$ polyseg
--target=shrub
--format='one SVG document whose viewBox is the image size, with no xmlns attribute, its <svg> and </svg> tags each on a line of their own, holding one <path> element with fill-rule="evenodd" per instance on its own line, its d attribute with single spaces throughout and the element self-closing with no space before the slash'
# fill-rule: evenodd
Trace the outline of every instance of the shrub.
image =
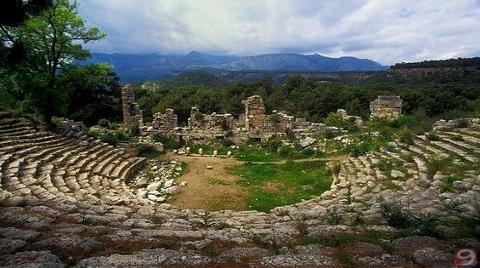
<svg viewBox="0 0 480 268">
<path fill-rule="evenodd" d="M 403 127 L 412 128 L 416 125 L 417 121 L 415 117 L 413 116 L 403 115 L 390 122 L 390 125 L 391 127 L 399 129 Z"/>
<path fill-rule="evenodd" d="M 441 138 L 434 132 L 433 131 L 429 132 L 426 136 L 427 139 L 431 141 L 437 141 Z"/>
<path fill-rule="evenodd" d="M 126 133 L 122 131 L 115 131 L 114 133 L 119 141 L 120 142 L 126 142 L 130 141 L 130 136 Z"/>
<path fill-rule="evenodd" d="M 136 136 L 135 137 L 140 135 L 140 130 L 138 125 L 134 125 L 130 128 L 130 132 L 132 136 Z"/>
<path fill-rule="evenodd" d="M 313 150 L 314 149 L 306 148 L 308 149 L 304 149 L 302 152 L 303 155 L 307 157 L 312 157 L 317 155 L 317 151 Z"/>
<path fill-rule="evenodd" d="M 105 119 L 99 119 L 97 124 L 102 127 L 106 128 L 110 128 L 111 124 L 109 120 Z"/>
<path fill-rule="evenodd" d="M 126 142 L 130 141 L 130 136 L 126 133 L 122 131 L 110 131 L 103 134 L 100 137 L 100 141 L 108 143 L 114 146 L 116 146 L 120 143 L 122 142 Z"/>
<path fill-rule="evenodd" d="M 341 127 L 344 129 L 349 132 L 358 132 L 359 130 L 358 126 L 353 123 L 349 122 L 347 123 L 346 123 Z"/>
<path fill-rule="evenodd" d="M 352 147 L 350 147 L 349 152 L 352 157 L 357 157 L 363 155 L 364 155 L 370 151 L 370 148 L 368 144 L 364 142 L 363 143 L 359 143 L 355 144 L 354 143 Z"/>
<path fill-rule="evenodd" d="M 287 129 L 286 131 L 286 135 L 288 139 L 288 140 L 292 142 L 296 140 L 296 138 L 295 133 L 290 130 L 292 129 Z"/>
<path fill-rule="evenodd" d="M 108 132 L 104 134 L 100 137 L 100 139 L 101 141 L 109 144 L 115 146 L 117 146 L 120 141 L 119 140 L 116 135 L 112 132 Z"/>
<path fill-rule="evenodd" d="M 156 142 L 161 142 L 164 146 L 165 149 L 169 150 L 174 149 L 178 149 L 181 147 L 180 143 L 173 138 L 159 133 L 156 133 L 152 135 L 152 140 L 154 140 Z"/>
<path fill-rule="evenodd" d="M 273 153 L 277 152 L 280 147 L 282 146 L 283 142 L 279 139 L 276 137 L 271 137 L 268 141 L 262 144 L 262 147 L 271 153 Z"/>
<path fill-rule="evenodd" d="M 463 118 L 462 119 L 458 119 L 455 123 L 455 128 L 468 128 L 469 126 L 469 121 Z"/>
<path fill-rule="evenodd" d="M 427 236 L 434 236 L 434 237 L 438 236 L 438 234 L 437 227 L 439 223 L 438 219 L 432 215 L 428 213 L 424 213 L 415 217 L 416 225 L 415 223 L 416 228 L 416 232 L 418 235 Z"/>
<path fill-rule="evenodd" d="M 414 225 L 415 223 L 415 218 L 410 213 L 402 211 L 401 207 L 395 204 L 389 204 L 384 202 L 381 204 L 382 214 L 383 216 L 387 221 L 390 226 L 397 228 L 408 228 Z"/>
<path fill-rule="evenodd" d="M 143 157 L 152 158 L 158 157 L 160 154 L 160 153 L 153 145 L 149 144 L 139 143 L 141 144 L 137 144 L 136 148 L 139 156 Z"/>
<path fill-rule="evenodd" d="M 413 142 L 415 135 L 405 126 L 401 128 L 399 133 L 400 139 L 400 141 L 404 143 L 409 145 L 413 144 Z"/>
<path fill-rule="evenodd" d="M 439 157 L 435 158 L 429 159 L 426 165 L 427 167 L 427 172 L 429 176 L 433 176 L 439 171 L 440 171 L 445 174 L 446 173 L 451 169 L 452 161 L 451 157 L 446 158 L 442 158 Z"/>
<path fill-rule="evenodd" d="M 442 178 L 442 180 L 443 186 L 445 191 L 451 191 L 453 187 L 453 182 L 461 180 L 461 179 L 455 176 L 446 176 Z"/>
<path fill-rule="evenodd" d="M 281 157 L 285 158 L 291 156 L 294 152 L 294 148 L 293 148 L 289 146 L 281 146 L 278 151 L 278 153 Z"/>
<path fill-rule="evenodd" d="M 220 142 L 223 146 L 228 147 L 235 145 L 234 141 L 230 139 L 221 139 Z"/>
<path fill-rule="evenodd" d="M 336 113 L 329 113 L 327 117 L 324 119 L 324 123 L 329 126 L 342 127 L 345 123 L 341 116 L 342 115 L 340 115 Z"/>
</svg>

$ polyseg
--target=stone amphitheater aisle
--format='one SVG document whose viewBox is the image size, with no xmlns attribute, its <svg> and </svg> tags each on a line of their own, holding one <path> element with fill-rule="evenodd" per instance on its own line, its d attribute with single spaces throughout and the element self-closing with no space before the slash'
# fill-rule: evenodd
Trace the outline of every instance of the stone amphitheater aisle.
<svg viewBox="0 0 480 268">
<path fill-rule="evenodd" d="M 478 205 L 480 201 L 480 177 L 478 171 L 480 136 L 480 119 L 471 119 L 469 128 L 457 129 L 450 127 L 436 129 L 439 139 L 433 142 L 420 135 L 411 146 L 399 142 L 393 147 L 357 158 L 350 157 L 341 162 L 330 190 L 318 197 L 295 205 L 275 208 L 269 213 L 253 211 L 221 211 L 209 212 L 198 209 L 180 209 L 168 204 L 154 205 L 135 196 L 124 182 L 144 164 L 146 159 L 131 157 L 121 149 L 117 149 L 76 132 L 60 134 L 36 130 L 33 124 L 26 119 L 14 118 L 7 111 L 0 111 L 0 266 L 13 267 L 145 267 L 160 266 L 191 267 L 412 267 L 450 266 L 454 249 L 466 248 L 480 249 L 477 237 L 448 241 L 426 236 L 401 236 L 399 230 L 388 225 L 382 213 L 381 202 L 395 202 L 411 212 L 426 212 L 444 217 L 478 217 Z M 450 155 L 453 163 L 469 163 L 464 180 L 453 181 L 451 192 L 444 189 L 445 174 L 429 174 L 428 164 L 431 156 Z M 461 200 L 459 214 L 451 214 L 445 207 L 445 203 Z M 390 161 L 392 169 L 381 168 L 385 161 Z M 357 223 L 360 216 L 363 224 Z"/>
</svg>

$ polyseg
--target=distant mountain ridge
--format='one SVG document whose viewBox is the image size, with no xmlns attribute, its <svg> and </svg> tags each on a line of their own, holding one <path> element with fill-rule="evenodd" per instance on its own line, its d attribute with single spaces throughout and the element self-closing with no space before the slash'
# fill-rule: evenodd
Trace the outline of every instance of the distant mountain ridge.
<svg viewBox="0 0 480 268">
<path fill-rule="evenodd" d="M 169 55 L 147 54 L 142 55 L 128 54 L 114 54 L 92 53 L 92 57 L 83 62 L 87 64 L 92 63 L 106 63 L 114 66 L 115 71 L 120 75 L 122 82 L 139 82 L 145 80 L 151 80 L 164 78 L 184 71 L 200 69 L 207 70 L 242 71 L 276 71 L 311 72 L 380 71 L 388 69 L 377 62 L 367 59 L 360 59 L 353 57 L 345 57 L 335 58 L 322 56 L 317 54 L 309 55 L 305 55 L 289 53 L 267 54 L 241 57 L 237 56 L 221 55 L 211 55 L 193 51 L 185 55 Z"/>
</svg>

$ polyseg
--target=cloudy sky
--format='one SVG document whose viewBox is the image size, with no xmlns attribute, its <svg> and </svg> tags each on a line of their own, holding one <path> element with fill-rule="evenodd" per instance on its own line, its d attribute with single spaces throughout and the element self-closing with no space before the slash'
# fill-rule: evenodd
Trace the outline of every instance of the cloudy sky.
<svg viewBox="0 0 480 268">
<path fill-rule="evenodd" d="M 182 54 L 194 50 L 205 53 L 220 54 L 253 55 L 265 53 L 291 52 L 306 54 L 318 53 L 329 56 L 352 56 L 371 59 L 387 64 L 403 61 L 411 61 L 457 57 L 480 56 L 480 0 L 97 0 L 80 0 L 80 14 L 87 20 L 88 24 L 97 26 L 108 35 L 105 40 L 89 45 L 90 49 L 95 52 Z"/>
</svg>

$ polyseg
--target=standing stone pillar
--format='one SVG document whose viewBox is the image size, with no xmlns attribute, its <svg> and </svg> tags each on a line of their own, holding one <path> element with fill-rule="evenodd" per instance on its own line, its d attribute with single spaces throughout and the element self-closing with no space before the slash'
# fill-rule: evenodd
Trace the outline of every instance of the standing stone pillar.
<svg viewBox="0 0 480 268">
<path fill-rule="evenodd" d="M 259 95 L 254 95 L 241 102 L 245 105 L 245 125 L 246 129 L 249 133 L 252 138 L 262 138 L 265 131 L 266 115 L 265 117 L 266 109 L 262 99 Z"/>
<path fill-rule="evenodd" d="M 136 125 L 139 127 L 143 126 L 143 112 L 135 101 L 135 97 L 133 91 L 133 87 L 131 84 L 127 84 L 121 89 L 122 105 L 123 119 L 125 127 L 130 128 Z"/>
</svg>

